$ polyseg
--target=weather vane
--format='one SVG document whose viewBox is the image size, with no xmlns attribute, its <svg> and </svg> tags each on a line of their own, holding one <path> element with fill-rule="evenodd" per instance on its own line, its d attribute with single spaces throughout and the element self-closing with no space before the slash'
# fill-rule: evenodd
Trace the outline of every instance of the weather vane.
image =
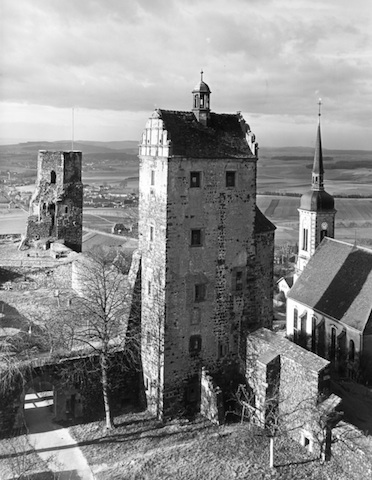
<svg viewBox="0 0 372 480">
<path fill-rule="evenodd" d="M 320 118 L 321 114 L 321 108 L 322 102 L 320 97 L 318 103 L 319 108 L 318 115 Z"/>
<path fill-rule="evenodd" d="M 201 81 L 203 81 L 203 73 L 204 73 L 202 68 L 200 73 L 201 75 Z"/>
</svg>

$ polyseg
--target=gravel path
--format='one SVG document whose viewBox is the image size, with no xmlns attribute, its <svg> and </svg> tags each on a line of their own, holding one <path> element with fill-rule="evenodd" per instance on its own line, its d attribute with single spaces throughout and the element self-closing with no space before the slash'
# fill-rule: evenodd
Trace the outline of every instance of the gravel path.
<svg viewBox="0 0 372 480">
<path fill-rule="evenodd" d="M 52 406 L 42 406 L 38 400 L 36 408 L 32 408 L 25 410 L 25 418 L 28 431 L 28 438 L 30 443 L 41 458 L 48 463 L 48 466 L 53 472 L 58 473 L 57 479 L 61 480 L 94 480 L 94 477 L 82 452 L 66 428 L 63 428 L 53 422 L 52 417 Z"/>
</svg>

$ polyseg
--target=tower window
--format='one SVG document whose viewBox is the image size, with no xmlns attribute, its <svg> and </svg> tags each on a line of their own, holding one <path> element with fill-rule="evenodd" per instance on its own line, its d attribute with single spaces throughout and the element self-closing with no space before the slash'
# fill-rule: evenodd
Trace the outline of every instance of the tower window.
<svg viewBox="0 0 372 480">
<path fill-rule="evenodd" d="M 202 339 L 200 335 L 193 335 L 190 337 L 189 344 L 189 350 L 190 354 L 197 354 L 201 351 L 202 343 Z"/>
<path fill-rule="evenodd" d="M 201 229 L 192 229 L 191 232 L 191 246 L 202 246 L 202 233 Z"/>
<path fill-rule="evenodd" d="M 327 230 L 321 230 L 320 233 L 320 240 L 321 242 L 324 238 L 325 237 L 327 236 Z"/>
<path fill-rule="evenodd" d="M 235 283 L 235 291 L 242 291 L 243 289 L 243 273 L 242 271 L 238 271 L 236 272 Z"/>
<path fill-rule="evenodd" d="M 218 344 L 218 358 L 222 358 L 226 356 L 228 354 L 229 350 L 229 346 L 227 342 L 223 342 L 219 341 Z"/>
<path fill-rule="evenodd" d="M 154 227 L 152 226 L 150 226 L 149 237 L 150 235 L 150 241 L 152 242 L 154 239 Z"/>
<path fill-rule="evenodd" d="M 68 212 L 68 206 L 65 206 L 65 212 L 63 213 L 67 214 Z"/>
<path fill-rule="evenodd" d="M 148 295 L 152 295 L 151 294 L 152 289 L 151 286 L 152 288 L 151 281 L 148 281 Z"/>
<path fill-rule="evenodd" d="M 51 184 L 55 184 L 56 182 L 56 173 L 53 169 L 51 172 L 50 181 Z"/>
<path fill-rule="evenodd" d="M 200 172 L 192 171 L 194 172 L 190 172 L 190 187 L 193 188 L 197 188 L 201 186 L 201 172 Z"/>
<path fill-rule="evenodd" d="M 305 251 L 309 250 L 308 249 L 308 230 L 309 229 L 305 228 L 303 230 L 303 238 L 302 249 Z"/>
<path fill-rule="evenodd" d="M 194 298 L 195 302 L 200 302 L 205 300 L 206 296 L 206 285 L 204 284 L 196 284 L 194 290 Z"/>
<path fill-rule="evenodd" d="M 235 171 L 226 171 L 226 187 L 235 187 L 236 173 Z"/>
<path fill-rule="evenodd" d="M 155 184 L 155 170 L 151 170 L 151 186 L 154 186 Z"/>
</svg>

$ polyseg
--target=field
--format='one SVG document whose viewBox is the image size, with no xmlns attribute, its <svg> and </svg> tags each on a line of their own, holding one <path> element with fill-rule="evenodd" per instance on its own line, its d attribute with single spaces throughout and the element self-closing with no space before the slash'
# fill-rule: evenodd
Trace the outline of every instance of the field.
<svg viewBox="0 0 372 480">
<path fill-rule="evenodd" d="M 313 162 L 313 148 L 292 147 L 275 149 L 261 148 L 258 164 L 257 184 L 259 192 L 280 192 L 303 193 L 308 189 L 311 181 L 311 170 Z M 371 195 L 372 173 L 372 151 L 355 151 L 329 150 L 323 149 L 323 158 L 325 173 L 325 180 L 326 190 L 333 194 L 352 194 Z"/>
<path fill-rule="evenodd" d="M 359 245 L 371 245 L 372 241 L 372 198 L 360 199 L 335 198 L 336 220 L 335 238 L 343 241 L 352 242 L 356 240 Z M 276 244 L 281 245 L 287 243 L 293 244 L 298 242 L 298 210 L 300 203 L 300 198 L 296 197 L 257 195 L 257 203 L 262 212 L 278 227 L 275 233 Z"/>
<path fill-rule="evenodd" d="M 260 208 L 277 227 L 276 244 L 290 243 L 295 244 L 298 240 L 298 215 L 299 197 L 269 196 L 263 193 L 303 193 L 310 188 L 313 148 L 298 147 L 276 148 L 268 148 L 262 147 L 260 151 L 257 174 L 257 201 Z M 136 155 L 139 142 L 77 142 L 75 148 L 83 150 L 83 183 L 88 184 L 109 184 L 119 188 L 124 192 L 135 191 L 138 187 L 138 159 Z M 372 195 L 372 152 L 368 151 L 323 150 L 325 173 L 325 188 L 330 194 L 347 194 Z M 372 199 L 352 199 L 336 198 L 336 238 L 342 240 L 367 245 L 372 243 Z M 8 170 L 27 177 L 32 172 L 36 176 L 37 149 L 69 149 L 70 145 L 64 141 L 52 143 L 28 143 L 10 146 L 0 146 L 0 169 L 3 173 Z M 127 222 L 137 215 L 136 210 L 92 209 L 84 208 L 84 228 L 110 233 L 113 223 Z M 7 212 L 0 210 L 0 233 L 23 233 L 27 214 L 13 211 Z M 128 178 L 127 184 L 121 183 Z"/>
</svg>

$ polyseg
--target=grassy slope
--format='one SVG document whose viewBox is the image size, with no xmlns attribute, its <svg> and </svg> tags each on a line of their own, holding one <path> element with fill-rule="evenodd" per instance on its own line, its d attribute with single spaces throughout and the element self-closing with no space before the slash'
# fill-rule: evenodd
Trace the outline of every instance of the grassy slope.
<svg viewBox="0 0 372 480">
<path fill-rule="evenodd" d="M 272 473 L 268 467 L 269 445 L 268 439 L 258 432 L 253 433 L 248 424 L 233 424 L 217 427 L 202 419 L 191 422 L 177 420 L 164 425 L 154 419 L 145 412 L 124 415 L 115 419 L 118 426 L 113 432 L 103 433 L 101 422 L 75 426 L 71 429 L 98 480 L 160 479 L 165 480 L 185 479 L 189 480 L 270 479 L 324 479 L 353 480 L 352 476 L 341 471 L 334 460 L 323 466 L 296 443 L 284 438 L 276 439 L 275 456 L 276 471 Z"/>
</svg>

